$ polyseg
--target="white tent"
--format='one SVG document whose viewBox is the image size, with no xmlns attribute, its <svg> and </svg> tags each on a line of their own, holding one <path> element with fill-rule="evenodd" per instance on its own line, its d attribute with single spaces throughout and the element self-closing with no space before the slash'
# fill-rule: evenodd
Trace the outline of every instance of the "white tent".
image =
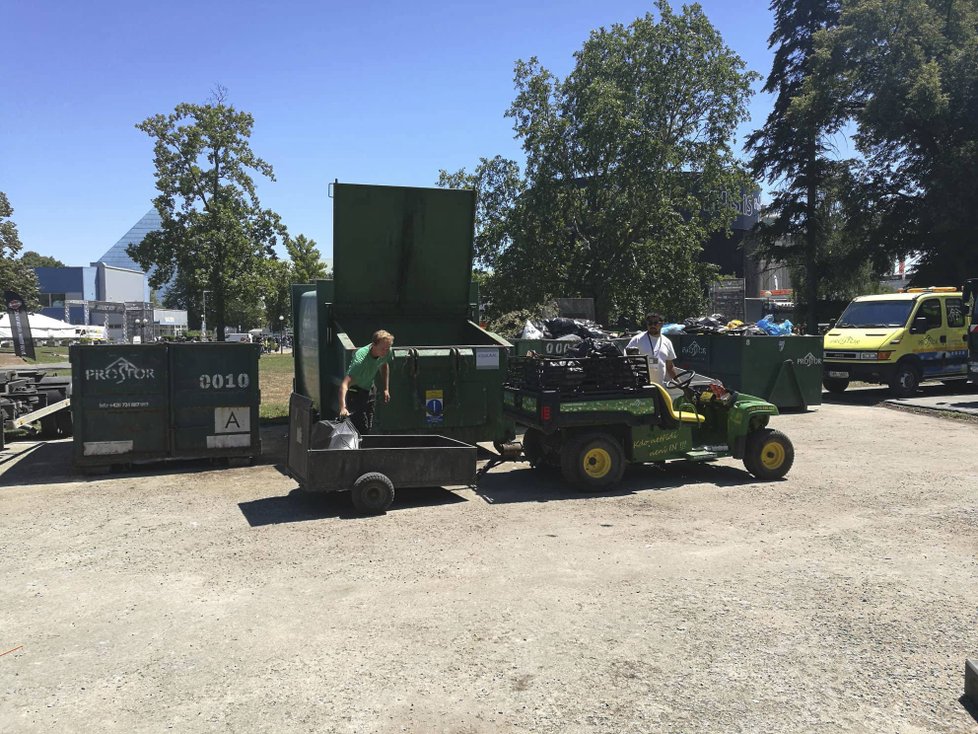
<svg viewBox="0 0 978 734">
<path fill-rule="evenodd" d="M 75 338 L 83 327 L 78 327 L 68 323 L 36 313 L 30 313 L 28 317 L 32 336 L 35 340 L 44 339 L 70 339 Z M 6 312 L 0 315 L 0 339 L 8 339 L 12 338 L 9 316 Z"/>
</svg>

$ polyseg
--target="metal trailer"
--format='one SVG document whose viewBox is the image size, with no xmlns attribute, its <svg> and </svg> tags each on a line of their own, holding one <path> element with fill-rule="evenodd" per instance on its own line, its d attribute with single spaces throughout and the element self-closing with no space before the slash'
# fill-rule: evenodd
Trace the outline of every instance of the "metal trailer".
<svg viewBox="0 0 978 734">
<path fill-rule="evenodd" d="M 310 398 L 293 393 L 290 399 L 290 415 L 287 466 L 289 474 L 298 482 L 302 490 L 312 492 L 332 492 L 350 490 L 353 503 L 358 511 L 368 514 L 384 513 L 393 502 L 395 490 L 414 487 L 474 485 L 476 480 L 477 447 L 440 435 L 369 435 L 361 437 L 360 449 L 329 449 L 327 434 L 316 419 L 316 411 Z"/>
<path fill-rule="evenodd" d="M 478 291 L 471 282 L 475 202 L 473 191 L 336 184 L 332 185 L 334 216 L 334 279 L 293 286 L 292 301 L 295 330 L 295 392 L 308 397 L 323 416 L 337 415 L 338 387 L 357 348 L 370 344 L 372 332 L 383 328 L 395 335 L 390 378 L 391 402 L 378 401 L 373 433 L 442 435 L 469 443 L 492 442 L 501 446 L 515 438 L 515 425 L 502 412 L 502 387 L 511 343 L 478 326 Z"/>
<path fill-rule="evenodd" d="M 0 371 L 0 413 L 2 413 L 3 429 L 0 434 L 28 427 L 39 421 L 42 435 L 46 437 L 69 436 L 72 432 L 72 418 L 70 410 L 71 382 L 69 377 L 48 376 L 49 369 L 11 369 Z M 0 448 L 4 440 L 0 438 Z"/>
</svg>

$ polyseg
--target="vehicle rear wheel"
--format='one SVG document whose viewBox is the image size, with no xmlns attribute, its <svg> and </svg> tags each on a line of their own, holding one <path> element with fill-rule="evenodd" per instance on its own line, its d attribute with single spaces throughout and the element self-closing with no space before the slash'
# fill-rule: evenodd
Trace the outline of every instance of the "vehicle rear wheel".
<svg viewBox="0 0 978 734">
<path fill-rule="evenodd" d="M 846 390 L 850 382 L 848 378 L 823 377 L 822 384 L 829 393 L 836 394 L 841 394 Z"/>
<path fill-rule="evenodd" d="M 907 363 L 902 363 L 897 366 L 897 370 L 889 384 L 892 392 L 898 397 L 909 397 L 915 394 L 919 385 L 920 378 L 916 369 L 911 365 Z"/>
<path fill-rule="evenodd" d="M 356 510 L 365 514 L 383 514 L 392 504 L 394 497 L 394 486 L 390 479 L 381 473 L 373 472 L 362 475 L 356 480 L 352 489 L 352 501 Z"/>
<path fill-rule="evenodd" d="M 793 445 L 788 437 L 781 432 L 771 429 L 761 429 L 748 435 L 743 462 L 748 471 L 759 479 L 767 481 L 779 479 L 785 476 L 793 464 L 794 454 Z"/>
<path fill-rule="evenodd" d="M 625 464 L 624 452 L 616 439 L 607 433 L 590 433 L 571 438 L 561 451 L 561 468 L 564 479 L 579 489 L 597 491 L 609 488 L 620 481 L 624 472 Z"/>
</svg>

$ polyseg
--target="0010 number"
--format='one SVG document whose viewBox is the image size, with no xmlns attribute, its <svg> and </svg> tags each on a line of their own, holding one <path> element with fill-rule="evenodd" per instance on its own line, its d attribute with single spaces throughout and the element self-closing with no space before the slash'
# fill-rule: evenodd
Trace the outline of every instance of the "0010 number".
<svg viewBox="0 0 978 734">
<path fill-rule="evenodd" d="M 201 389 L 243 389 L 248 387 L 250 383 L 250 376 L 246 373 L 239 373 L 236 377 L 232 372 L 225 375 L 217 374 L 212 375 L 204 374 L 200 375 L 199 380 Z"/>
</svg>

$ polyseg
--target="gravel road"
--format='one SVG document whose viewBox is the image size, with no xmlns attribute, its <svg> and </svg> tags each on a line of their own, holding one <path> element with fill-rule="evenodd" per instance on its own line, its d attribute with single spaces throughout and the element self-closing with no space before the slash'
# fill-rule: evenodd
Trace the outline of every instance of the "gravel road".
<svg viewBox="0 0 978 734">
<path fill-rule="evenodd" d="M 195 465 L 80 480 L 70 474 L 70 442 L 49 443 L 0 466 L 0 654 L 0 701 L 0 732 L 409 732 L 467 734 L 510 732 L 582 733 L 719 732 L 978 732 L 976 720 L 960 700 L 966 657 L 978 657 L 978 469 L 978 425 L 869 406 L 835 404 L 774 420 L 795 441 L 796 462 L 786 481 L 757 483 L 733 460 L 691 467 L 632 467 L 618 491 L 596 497 L 565 490 L 557 476 L 506 463 L 489 474 L 478 489 L 405 491 L 385 517 L 357 518 L 345 496 L 302 497 L 273 464 L 227 469 Z M 274 450 L 284 427 L 266 429 L 265 444 Z"/>
</svg>

